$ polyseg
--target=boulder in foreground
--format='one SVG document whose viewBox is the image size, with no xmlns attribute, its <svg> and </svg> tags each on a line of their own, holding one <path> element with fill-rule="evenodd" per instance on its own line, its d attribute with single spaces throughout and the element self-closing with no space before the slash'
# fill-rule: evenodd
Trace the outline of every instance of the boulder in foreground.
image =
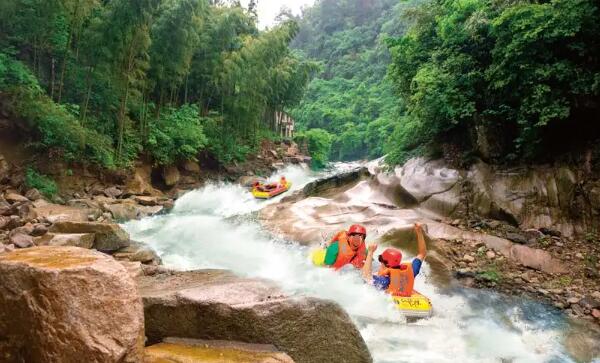
<svg viewBox="0 0 600 363">
<path fill-rule="evenodd" d="M 110 257 L 99 252 L 75 247 L 55 246 L 40 246 L 0 255 L 0 361 L 9 363 L 16 362 L 74 363 L 87 362 L 140 362 L 143 354 L 144 326 L 142 303 L 133 281 L 123 266 Z"/>
</svg>

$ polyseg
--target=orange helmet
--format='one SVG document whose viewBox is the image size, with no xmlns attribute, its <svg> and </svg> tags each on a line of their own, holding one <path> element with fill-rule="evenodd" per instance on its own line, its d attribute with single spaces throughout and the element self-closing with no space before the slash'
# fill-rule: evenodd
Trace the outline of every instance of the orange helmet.
<svg viewBox="0 0 600 363">
<path fill-rule="evenodd" d="M 349 227 L 348 232 L 349 235 L 356 234 L 362 234 L 366 239 L 366 230 L 364 226 L 358 224 L 354 224 Z"/>
<path fill-rule="evenodd" d="M 392 268 L 396 268 L 400 266 L 402 258 L 402 253 L 398 250 L 394 248 L 387 248 L 379 257 L 379 261 L 388 267 Z"/>
</svg>

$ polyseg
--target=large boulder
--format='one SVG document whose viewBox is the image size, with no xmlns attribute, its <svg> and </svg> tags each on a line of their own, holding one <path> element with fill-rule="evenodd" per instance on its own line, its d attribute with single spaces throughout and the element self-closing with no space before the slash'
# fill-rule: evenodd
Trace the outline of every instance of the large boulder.
<svg viewBox="0 0 600 363">
<path fill-rule="evenodd" d="M 336 304 L 322 299 L 288 296 L 271 283 L 265 280 L 240 278 L 227 271 L 219 270 L 202 270 L 198 271 L 161 273 L 150 276 L 138 278 L 138 288 L 143 299 L 146 322 L 146 335 L 151 343 L 156 343 L 167 337 L 182 337 L 215 340 L 233 340 L 261 344 L 271 344 L 292 357 L 295 362 L 371 362 L 370 354 L 360 334 L 345 311 Z"/>
<path fill-rule="evenodd" d="M 72 247 L 41 246 L 0 255 L 0 342 L 0 361 L 5 362 L 43 362 L 70 363 L 83 362 L 138 362 L 142 360 L 144 336 L 142 304 L 134 283 L 122 266 L 110 257 L 98 252 Z"/>
<path fill-rule="evenodd" d="M 270 345 L 251 344 L 238 342 L 211 340 L 203 340 L 172 338 L 167 338 L 161 343 L 146 347 L 144 361 L 146 363 L 184 362 L 195 363 L 220 363 L 224 362 L 233 363 L 295 363 L 287 354 L 278 351 L 274 346 Z"/>
<path fill-rule="evenodd" d="M 114 224 L 91 222 L 73 222 L 64 221 L 53 224 L 49 231 L 55 233 L 94 233 L 94 248 L 100 251 L 109 252 L 115 251 L 121 248 L 129 246 L 129 236 L 127 232 L 122 229 L 119 225 Z"/>
<path fill-rule="evenodd" d="M 411 226 L 416 222 L 423 221 L 423 216 L 413 209 L 400 209 L 394 205 L 394 200 L 379 190 L 377 185 L 367 180 L 363 180 L 350 187 L 343 184 L 339 187 L 328 191 L 322 190 L 320 197 L 310 197 L 296 201 L 294 196 L 279 203 L 268 205 L 259 211 L 259 218 L 264 225 L 272 231 L 305 244 L 315 244 L 327 240 L 340 230 L 347 229 L 349 225 L 356 223 L 362 223 L 367 229 L 369 240 L 375 239 L 391 230 Z"/>
</svg>

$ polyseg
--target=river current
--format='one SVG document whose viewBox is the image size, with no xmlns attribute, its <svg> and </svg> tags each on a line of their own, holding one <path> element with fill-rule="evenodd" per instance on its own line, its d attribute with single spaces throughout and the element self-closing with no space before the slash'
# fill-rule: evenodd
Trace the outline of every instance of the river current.
<svg viewBox="0 0 600 363">
<path fill-rule="evenodd" d="M 435 286 L 430 276 L 431 270 L 426 260 L 414 288 L 430 298 L 434 307 L 434 317 L 409 322 L 396 310 L 388 296 L 363 283 L 358 273 L 350 269 L 337 273 L 327 269 L 314 267 L 309 260 L 310 247 L 274 236 L 262 229 L 256 218 L 257 212 L 267 204 L 277 203 L 281 196 L 267 201 L 254 199 L 247 189 L 233 183 L 212 183 L 187 193 L 177 200 L 174 208 L 169 214 L 128 222 L 124 226 L 133 239 L 147 243 L 157 251 L 167 267 L 183 270 L 209 268 L 219 268 L 231 270 L 240 276 L 267 278 L 274 281 L 287 293 L 307 295 L 336 301 L 348 312 L 358 327 L 376 363 L 409 362 L 515 362 L 575 362 L 565 350 L 564 339 L 569 326 L 562 314 L 555 309 L 535 302 L 488 292 L 459 287 Z M 309 182 L 328 173 L 340 172 L 355 165 L 338 164 L 329 171 L 318 173 L 296 166 L 290 166 L 271 176 L 274 181 L 282 174 L 293 183 L 292 190 L 300 189 Z"/>
</svg>

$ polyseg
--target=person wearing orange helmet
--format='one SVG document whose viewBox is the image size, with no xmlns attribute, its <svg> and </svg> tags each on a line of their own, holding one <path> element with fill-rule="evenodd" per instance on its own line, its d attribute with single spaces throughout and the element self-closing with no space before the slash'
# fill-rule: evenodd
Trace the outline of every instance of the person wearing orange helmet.
<svg viewBox="0 0 600 363">
<path fill-rule="evenodd" d="M 350 226 L 348 230 L 338 232 L 331 240 L 326 248 L 324 264 L 337 270 L 338 270 L 344 266 L 350 264 L 359 269 L 363 267 L 366 257 L 366 250 L 365 239 L 367 234 L 364 226 L 357 224 L 355 224 Z"/>
<path fill-rule="evenodd" d="M 414 227 L 418 245 L 418 253 L 411 263 L 402 263 L 402 252 L 394 248 L 388 248 L 380 255 L 378 259 L 381 265 L 376 275 L 372 275 L 372 261 L 373 255 L 377 248 L 377 244 L 373 244 L 369 245 L 365 264 L 362 270 L 364 279 L 383 290 L 395 296 L 409 296 L 413 293 L 414 279 L 419 273 L 422 263 L 426 256 L 427 251 L 425 241 L 421 224 L 416 223 Z"/>
<path fill-rule="evenodd" d="M 281 176 L 279 183 L 279 186 L 282 187 L 286 187 L 287 185 L 287 181 L 285 177 L 286 176 Z"/>
</svg>

